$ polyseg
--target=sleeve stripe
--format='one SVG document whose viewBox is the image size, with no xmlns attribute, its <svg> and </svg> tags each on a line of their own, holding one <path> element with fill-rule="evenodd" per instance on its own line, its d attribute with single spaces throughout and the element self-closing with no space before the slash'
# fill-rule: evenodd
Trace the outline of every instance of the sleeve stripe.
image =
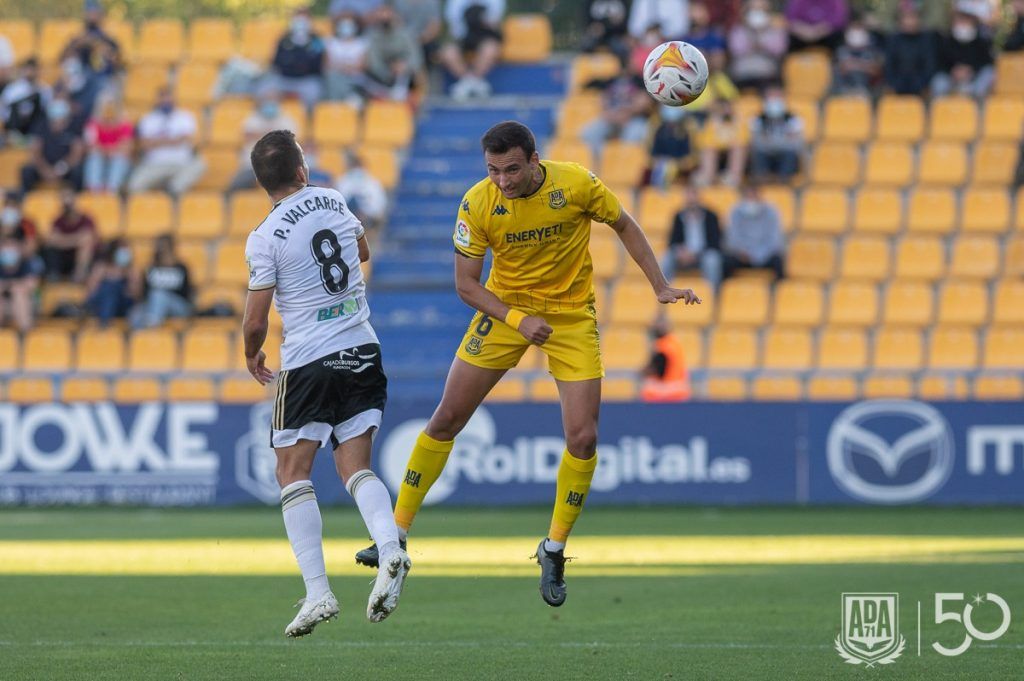
<svg viewBox="0 0 1024 681">
<path fill-rule="evenodd" d="M 475 256 L 477 255 L 472 255 L 462 250 L 455 246 L 455 252 L 464 257 L 472 259 L 483 259 L 485 255 Z"/>
<path fill-rule="evenodd" d="M 265 290 L 276 287 L 276 281 L 272 282 L 266 284 L 255 286 L 250 285 L 248 289 L 250 291 L 258 291 Z"/>
</svg>

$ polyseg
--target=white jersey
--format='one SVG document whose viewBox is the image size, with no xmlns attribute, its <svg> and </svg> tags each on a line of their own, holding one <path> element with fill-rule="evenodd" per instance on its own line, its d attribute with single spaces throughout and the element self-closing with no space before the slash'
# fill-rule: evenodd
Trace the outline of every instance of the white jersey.
<svg viewBox="0 0 1024 681">
<path fill-rule="evenodd" d="M 379 342 L 369 322 L 369 311 L 365 296 L 365 285 L 359 261 L 357 240 L 365 234 L 361 223 L 350 212 L 342 195 L 334 189 L 308 186 L 278 202 L 264 221 L 249 235 L 246 246 L 250 291 L 275 287 L 274 302 L 283 322 L 284 340 L 281 350 L 281 369 L 296 369 L 326 355 L 364 344 Z"/>
</svg>

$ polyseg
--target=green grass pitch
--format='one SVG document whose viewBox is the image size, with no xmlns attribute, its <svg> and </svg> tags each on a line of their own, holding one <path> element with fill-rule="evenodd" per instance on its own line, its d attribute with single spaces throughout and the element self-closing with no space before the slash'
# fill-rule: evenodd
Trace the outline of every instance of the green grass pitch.
<svg viewBox="0 0 1024 681">
<path fill-rule="evenodd" d="M 3 510 L 0 519 L 0 679 L 92 680 L 113 679 L 388 679 L 1024 679 L 1024 511 L 1017 509 L 627 509 L 586 509 L 567 553 L 579 556 L 568 568 L 569 597 L 565 608 L 551 609 L 540 600 L 530 555 L 548 522 L 548 509 L 493 510 L 434 507 L 422 512 L 409 546 L 415 564 L 398 612 L 381 625 L 367 623 L 364 610 L 373 572 L 353 566 L 350 548 L 365 545 L 365 532 L 354 508 L 325 509 L 328 569 L 343 609 L 340 620 L 321 625 L 312 636 L 292 642 L 281 634 L 302 591 L 277 509 L 205 510 Z M 840 628 L 841 592 L 899 592 L 904 653 L 890 665 L 847 665 L 832 647 Z M 976 641 L 962 656 L 946 658 L 931 650 L 933 640 L 951 647 L 963 640 L 964 628 L 955 623 L 934 624 L 935 592 L 997 593 L 1009 603 L 1013 617 L 1008 631 L 994 642 Z M 980 631 L 994 630 L 1001 617 L 993 604 L 976 609 L 972 624 Z M 917 601 L 921 602 L 921 655 L 917 643 Z"/>
</svg>

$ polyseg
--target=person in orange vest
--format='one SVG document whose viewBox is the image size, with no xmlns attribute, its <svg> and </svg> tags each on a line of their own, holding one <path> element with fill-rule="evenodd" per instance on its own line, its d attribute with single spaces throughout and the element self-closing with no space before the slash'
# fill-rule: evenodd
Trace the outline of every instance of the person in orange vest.
<svg viewBox="0 0 1024 681">
<path fill-rule="evenodd" d="M 652 355 L 644 371 L 644 380 L 640 397 L 646 402 L 679 402 L 688 400 L 692 394 L 684 349 L 680 340 L 672 331 L 665 319 L 657 319 L 651 327 L 652 345 Z"/>
</svg>

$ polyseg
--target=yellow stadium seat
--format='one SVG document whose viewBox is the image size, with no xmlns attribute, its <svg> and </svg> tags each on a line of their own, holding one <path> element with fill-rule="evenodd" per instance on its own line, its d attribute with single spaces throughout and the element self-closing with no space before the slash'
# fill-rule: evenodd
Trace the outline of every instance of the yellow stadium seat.
<svg viewBox="0 0 1024 681">
<path fill-rule="evenodd" d="M 974 370 L 978 365 L 978 346 L 976 333 L 971 329 L 959 327 L 940 327 L 934 329 L 930 335 L 928 353 L 928 364 L 930 368 L 942 370 Z"/>
<path fill-rule="evenodd" d="M 239 155 L 235 148 L 207 148 L 200 152 L 207 168 L 193 189 L 193 191 L 209 190 L 220 191 L 227 189 L 239 166 Z"/>
<path fill-rule="evenodd" d="M 226 61 L 234 55 L 236 51 L 234 24 L 228 19 L 207 17 L 194 19 L 190 22 L 188 36 L 188 62 L 193 64 L 198 63 L 218 63 Z"/>
<path fill-rule="evenodd" d="M 824 53 L 816 51 L 803 51 L 790 54 L 783 63 L 783 78 L 788 96 L 793 97 L 805 98 L 817 101 L 821 99 L 827 91 L 830 85 L 832 76 L 829 58 Z"/>
<path fill-rule="evenodd" d="M 602 401 L 629 402 L 636 400 L 637 396 L 637 383 L 635 379 L 629 378 L 605 378 L 602 384 Z"/>
<path fill-rule="evenodd" d="M 668 305 L 666 309 L 670 320 L 678 327 L 704 327 L 712 321 L 713 314 L 718 302 L 714 299 L 715 293 L 711 286 L 703 280 L 683 277 L 678 277 L 673 282 L 673 286 L 677 288 L 691 288 L 703 302 L 699 305 L 686 305 L 677 303 L 672 305 Z"/>
<path fill-rule="evenodd" d="M 942 141 L 930 141 L 922 145 L 920 155 L 918 175 L 918 182 L 931 186 L 959 186 L 965 183 L 967 178 L 967 161 L 966 148 L 962 143 Z"/>
<path fill-rule="evenodd" d="M 209 62 L 186 62 L 178 70 L 175 82 L 175 92 L 178 103 L 189 106 L 205 106 L 213 100 L 213 91 L 218 75 L 216 66 Z"/>
<path fill-rule="evenodd" d="M 246 21 L 241 28 L 239 51 L 241 56 L 262 65 L 270 61 L 274 54 L 278 43 L 288 28 L 286 19 L 263 18 Z"/>
<path fill-rule="evenodd" d="M 747 278 L 726 280 L 723 284 L 717 307 L 719 312 L 718 319 L 719 323 L 723 324 L 759 326 L 767 320 L 770 299 L 768 282 L 759 279 Z"/>
<path fill-rule="evenodd" d="M 245 237 L 257 227 L 267 216 L 273 206 L 262 190 L 247 190 L 235 192 L 231 197 L 229 202 L 230 219 L 229 223 L 228 236 L 235 237 Z"/>
<path fill-rule="evenodd" d="M 503 23 L 503 29 L 502 60 L 509 62 L 524 63 L 545 61 L 550 55 L 552 46 L 552 34 L 551 27 L 548 17 L 544 14 L 519 14 L 506 17 Z"/>
<path fill-rule="evenodd" d="M 854 205 L 853 227 L 854 231 L 891 235 L 897 233 L 902 227 L 902 202 L 899 192 L 894 189 L 871 187 L 866 187 L 858 191 Z"/>
<path fill-rule="evenodd" d="M 613 140 L 605 145 L 602 155 L 599 175 L 607 185 L 623 185 L 631 187 L 638 185 L 648 161 L 648 156 L 646 148 L 639 144 L 634 144 Z"/>
<path fill-rule="evenodd" d="M 594 276 L 600 280 L 607 280 L 618 276 L 622 267 L 622 248 L 616 235 L 607 230 L 595 231 L 591 235 L 589 248 L 593 265 Z"/>
<path fill-rule="evenodd" d="M 939 293 L 938 322 L 942 324 L 977 326 L 986 322 L 989 315 L 987 290 L 985 284 L 978 282 L 956 281 L 949 281 L 942 286 Z"/>
<path fill-rule="evenodd" d="M 1004 279 L 996 286 L 994 294 L 992 322 L 996 324 L 1015 324 L 1024 325 L 1024 280 L 1014 279 Z"/>
<path fill-rule="evenodd" d="M 9 187 L 17 186 L 21 181 L 20 173 L 22 166 L 29 162 L 31 155 L 31 151 L 28 147 L 23 148 L 7 147 L 0 150 L 0 186 Z"/>
<path fill-rule="evenodd" d="M 705 363 L 704 341 L 703 336 L 700 332 L 694 329 L 677 327 L 672 331 L 679 339 L 684 349 L 686 365 L 689 369 L 702 368 Z"/>
<path fill-rule="evenodd" d="M 748 395 L 747 386 L 745 379 L 738 376 L 712 376 L 707 380 L 705 388 L 705 395 L 707 399 L 715 401 L 738 401 L 747 399 Z"/>
<path fill-rule="evenodd" d="M 985 101 L 984 110 L 982 136 L 985 141 L 1015 142 L 1020 139 L 1024 128 L 1024 100 L 1013 97 L 990 97 Z"/>
<path fill-rule="evenodd" d="M 371 101 L 366 107 L 364 112 L 363 131 L 362 139 L 365 144 L 400 148 L 408 145 L 412 139 L 414 132 L 414 125 L 412 113 L 409 105 L 403 102 Z"/>
<path fill-rule="evenodd" d="M 924 375 L 920 378 L 917 384 L 916 397 L 927 400 L 965 400 L 968 394 L 965 376 L 953 375 L 946 373 Z"/>
<path fill-rule="evenodd" d="M 945 269 L 945 258 L 944 247 L 940 238 L 928 236 L 911 236 L 901 240 L 897 246 L 895 270 L 894 274 L 897 278 L 908 279 L 918 279 L 934 281 L 942 277 Z"/>
<path fill-rule="evenodd" d="M 878 142 L 871 145 L 867 151 L 867 155 L 864 180 L 865 184 L 890 187 L 902 187 L 907 185 L 913 180 L 914 160 L 910 145 L 904 143 L 884 142 Z"/>
<path fill-rule="evenodd" d="M 738 201 L 739 197 L 737 190 L 732 187 L 724 185 L 713 185 L 702 189 L 700 193 L 700 199 L 708 208 L 716 212 L 724 229 L 733 208 Z"/>
<path fill-rule="evenodd" d="M 22 349 L 23 353 L 22 368 L 26 371 L 67 371 L 71 366 L 72 347 L 70 335 L 62 329 L 55 329 L 39 328 L 29 332 L 24 336 Z"/>
<path fill-rule="evenodd" d="M 48 282 L 41 288 L 40 305 L 42 315 L 52 315 L 57 308 L 64 304 L 70 304 L 78 306 L 84 305 L 86 296 L 86 288 L 80 284 L 72 283 Z"/>
<path fill-rule="evenodd" d="M 523 381 L 518 379 L 509 372 L 502 379 L 490 392 L 487 396 L 486 401 L 491 402 L 519 402 L 525 400 L 527 395 L 525 385 Z"/>
<path fill-rule="evenodd" d="M 846 190 L 833 187 L 812 187 L 804 191 L 800 205 L 799 229 L 803 232 L 814 232 L 830 234 L 837 234 L 846 230 L 849 222 L 849 200 Z"/>
<path fill-rule="evenodd" d="M 20 63 L 36 53 L 36 29 L 31 21 L 19 19 L 5 19 L 0 21 L 0 36 L 5 37 L 13 52 L 14 58 L 14 63 Z"/>
<path fill-rule="evenodd" d="M 1024 277 L 1024 234 L 1010 240 L 1006 247 L 1006 255 L 1004 265 L 1004 276 L 1013 277 Z"/>
<path fill-rule="evenodd" d="M 1024 370 L 1024 327 L 991 327 L 985 335 L 984 350 L 982 364 L 985 369 L 1001 369 Z"/>
<path fill-rule="evenodd" d="M 84 31 L 81 20 L 74 19 L 46 19 L 42 22 L 36 54 L 36 56 L 42 65 L 58 63 L 64 50 L 72 39 Z"/>
<path fill-rule="evenodd" d="M 828 309 L 828 324 L 838 326 L 871 326 L 877 322 L 879 314 L 879 305 L 877 287 L 873 284 L 863 282 L 841 280 L 833 283 L 830 291 Z"/>
<path fill-rule="evenodd" d="M 16 404 L 44 403 L 53 401 L 54 395 L 53 381 L 49 378 L 35 377 L 12 377 L 8 384 L 6 400 Z"/>
<path fill-rule="evenodd" d="M 779 213 L 780 219 L 782 223 L 783 231 L 787 233 L 793 229 L 795 225 L 795 205 L 793 188 L 787 185 L 767 185 L 761 187 L 761 196 L 764 201 L 774 206 Z"/>
<path fill-rule="evenodd" d="M 12 329 L 4 328 L 0 328 L 0 373 L 13 373 L 20 365 L 20 352 L 21 342 L 17 333 Z"/>
<path fill-rule="evenodd" d="M 558 137 L 564 139 L 577 139 L 582 129 L 601 115 L 603 108 L 603 102 L 601 96 L 597 93 L 588 91 L 572 94 L 563 101 L 558 111 Z"/>
<path fill-rule="evenodd" d="M 204 284 L 209 276 L 209 243 L 205 240 L 183 240 L 176 243 L 176 253 L 189 270 L 192 286 Z"/>
<path fill-rule="evenodd" d="M 707 365 L 709 369 L 751 370 L 757 367 L 759 354 L 756 332 L 749 329 L 724 326 L 718 326 L 712 331 L 710 336 Z"/>
<path fill-rule="evenodd" d="M 549 144 L 544 158 L 575 162 L 589 169 L 594 166 L 594 160 L 592 152 L 589 146 L 579 140 L 568 138 L 555 138 Z"/>
<path fill-rule="evenodd" d="M 813 157 L 810 178 L 813 183 L 849 187 L 855 185 L 860 179 L 860 154 L 856 145 L 851 143 L 829 142 L 823 142 L 816 147 Z"/>
<path fill-rule="evenodd" d="M 1002 52 L 996 60 L 996 70 L 995 95 L 1024 95 L 1024 53 L 1018 52 Z"/>
<path fill-rule="evenodd" d="M 64 402 L 93 402 L 106 401 L 110 399 L 110 387 L 106 378 L 92 377 L 81 377 L 73 376 L 64 378 L 61 382 L 60 399 Z"/>
<path fill-rule="evenodd" d="M 857 380 L 850 376 L 822 375 L 815 375 L 807 382 L 807 395 L 809 399 L 822 401 L 827 400 L 835 401 L 856 399 L 858 392 Z"/>
<path fill-rule="evenodd" d="M 807 327 L 816 326 L 821 323 L 823 317 L 824 299 L 821 286 L 815 282 L 805 281 L 783 280 L 777 284 L 774 299 L 774 309 L 772 320 L 774 324 L 779 325 Z"/>
<path fill-rule="evenodd" d="M 894 398 L 909 398 L 913 396 L 913 385 L 910 377 L 904 374 L 887 374 L 872 374 L 865 378 L 862 387 L 862 398 L 867 399 Z"/>
<path fill-rule="evenodd" d="M 196 299 L 196 308 L 202 310 L 215 305 L 226 305 L 232 308 L 240 319 L 244 310 L 247 293 L 245 286 L 226 287 L 215 285 L 209 285 L 199 289 Z M 232 323 L 232 329 L 238 324 Z"/>
<path fill-rule="evenodd" d="M 93 193 L 83 192 L 78 199 L 79 208 L 92 217 L 96 225 L 98 233 L 101 239 L 108 239 L 120 235 L 122 231 L 122 207 L 120 197 L 107 193 Z"/>
<path fill-rule="evenodd" d="M 934 297 L 931 285 L 918 281 L 909 281 L 897 280 L 890 283 L 885 292 L 882 322 L 888 326 L 910 326 L 919 327 L 927 325 L 933 321 L 934 311 Z"/>
<path fill-rule="evenodd" d="M 790 277 L 797 279 L 811 279 L 819 281 L 831 280 L 835 273 L 835 264 L 836 260 L 835 247 L 832 239 L 820 237 L 804 236 L 797 236 L 790 244 L 787 256 L 787 272 Z"/>
<path fill-rule="evenodd" d="M 155 103 L 159 90 L 169 83 L 167 67 L 150 64 L 138 64 L 130 67 L 127 71 L 124 87 L 125 104 L 137 106 L 147 111 Z"/>
<path fill-rule="evenodd" d="M 229 239 L 221 242 L 218 248 L 214 262 L 213 283 L 233 286 L 247 286 L 249 274 L 245 258 L 245 240 Z"/>
<path fill-rule="evenodd" d="M 993 141 L 985 140 L 976 145 L 972 158 L 971 182 L 975 185 L 995 185 L 1002 187 L 1011 183 L 1013 179 L 1016 167 L 1018 153 L 1016 147 L 1001 141 Z"/>
<path fill-rule="evenodd" d="M 379 181 L 387 189 L 392 189 L 398 184 L 399 174 L 399 168 L 396 158 L 396 150 L 390 147 L 361 146 L 358 150 L 357 154 L 367 171 Z"/>
<path fill-rule="evenodd" d="M 222 100 L 215 103 L 212 108 L 210 118 L 210 124 L 207 136 L 207 142 L 212 145 L 217 145 L 236 149 L 242 144 L 244 136 L 243 131 L 245 121 L 253 110 L 252 100 L 235 98 Z"/>
<path fill-rule="evenodd" d="M 178 224 L 176 232 L 179 237 L 184 238 L 210 239 L 220 236 L 224 231 L 225 220 L 223 195 L 217 192 L 207 191 L 194 191 L 185 194 L 179 201 Z"/>
<path fill-rule="evenodd" d="M 178 344 L 174 335 L 171 331 L 163 329 L 147 329 L 132 332 L 129 339 L 128 366 L 129 371 L 171 371 L 178 368 Z"/>
<path fill-rule="evenodd" d="M 803 138 L 808 141 L 812 141 L 818 138 L 820 125 L 819 106 L 817 100 L 803 99 L 788 99 L 787 106 L 791 113 L 797 116 L 801 119 L 803 130 Z"/>
<path fill-rule="evenodd" d="M 813 361 L 813 344 L 810 331 L 804 328 L 783 327 L 773 326 L 767 332 L 764 339 L 764 350 L 762 368 L 770 370 L 804 370 L 810 367 Z"/>
<path fill-rule="evenodd" d="M 973 385 L 973 397 L 978 400 L 1006 400 L 1019 401 L 1024 399 L 1024 379 L 1016 375 L 981 375 L 976 378 Z"/>
<path fill-rule="evenodd" d="M 123 333 L 119 330 L 109 329 L 85 329 L 78 334 L 77 338 L 74 368 L 78 371 L 85 372 L 119 372 L 125 368 L 125 345 Z"/>
<path fill-rule="evenodd" d="M 646 362 L 648 358 L 648 343 L 645 331 L 641 328 L 620 328 L 612 329 L 601 334 L 601 345 L 603 358 L 606 368 L 612 370 L 639 370 Z"/>
<path fill-rule="evenodd" d="M 989 279 L 995 277 L 1000 267 L 1000 257 L 999 244 L 996 238 L 984 236 L 962 236 L 953 243 L 951 262 L 949 269 L 949 276 L 960 278 L 972 278 Z"/>
<path fill-rule="evenodd" d="M 792 376 L 758 376 L 752 382 L 751 395 L 755 400 L 764 401 L 793 401 L 800 400 L 804 394 L 803 385 L 799 378 Z"/>
<path fill-rule="evenodd" d="M 559 399 L 558 386 L 550 377 L 544 376 L 534 378 L 529 384 L 529 399 L 536 402 L 557 402 Z"/>
<path fill-rule="evenodd" d="M 167 18 L 145 20 L 140 27 L 138 48 L 136 52 L 136 57 L 139 62 L 158 64 L 164 66 L 179 62 L 184 52 L 185 38 L 184 28 L 180 20 Z"/>
<path fill-rule="evenodd" d="M 870 100 L 864 97 L 846 96 L 838 96 L 827 99 L 824 109 L 824 139 L 831 141 L 863 143 L 869 139 L 872 133 L 873 117 Z"/>
<path fill-rule="evenodd" d="M 977 232 L 1002 233 L 1008 228 L 1010 220 L 1010 201 L 1008 193 L 1005 189 L 987 188 L 972 188 L 965 191 L 962 200 L 962 208 L 961 229 L 966 231 Z"/>
<path fill-rule="evenodd" d="M 921 335 L 918 330 L 906 328 L 896 328 L 884 327 L 876 333 L 875 338 L 873 357 L 873 365 L 876 369 L 893 370 L 915 370 L 920 369 L 923 363 L 923 351 Z"/>
<path fill-rule="evenodd" d="M 860 370 L 866 366 L 868 357 L 866 336 L 863 330 L 851 328 L 826 327 L 819 336 L 817 366 L 822 369 L 831 370 Z"/>
<path fill-rule="evenodd" d="M 116 378 L 113 385 L 113 400 L 120 403 L 139 403 L 160 401 L 163 397 L 162 383 L 159 379 L 151 377 L 124 376 Z"/>
<path fill-rule="evenodd" d="M 216 397 L 216 391 L 212 379 L 203 377 L 175 377 L 165 383 L 166 399 L 171 402 L 194 401 L 213 401 Z"/>
<path fill-rule="evenodd" d="M 616 324 L 628 324 L 645 326 L 651 323 L 657 313 L 659 304 L 652 294 L 650 285 L 645 282 L 624 282 L 615 287 L 612 300 L 612 312 L 611 321 Z"/>
<path fill-rule="evenodd" d="M 116 41 L 118 44 L 122 59 L 126 63 L 131 63 L 135 61 L 137 49 L 136 30 L 134 23 L 131 20 L 106 18 L 103 23 L 103 31 Z"/>
<path fill-rule="evenodd" d="M 182 359 L 181 370 L 188 372 L 224 372 L 232 365 L 231 356 L 233 346 L 230 334 L 222 331 L 193 329 L 186 332 L 183 337 L 182 346 Z"/>
<path fill-rule="evenodd" d="M 876 140 L 889 142 L 915 143 L 922 139 L 924 134 L 925 114 L 922 98 L 914 96 L 884 95 L 878 105 Z"/>
<path fill-rule="evenodd" d="M 969 142 L 974 140 L 978 133 L 978 107 L 974 99 L 966 96 L 953 96 L 934 99 L 931 106 L 929 125 L 929 138 L 934 139 L 961 142 Z"/>
<path fill-rule="evenodd" d="M 132 195 L 128 198 L 125 231 L 125 236 L 133 239 L 152 238 L 172 231 L 174 223 L 174 209 L 170 197 L 164 192 L 151 191 Z"/>
<path fill-rule="evenodd" d="M 48 233 L 54 221 L 59 215 L 62 210 L 58 191 L 50 189 L 36 189 L 25 196 L 22 207 L 24 215 L 34 222 L 38 230 L 43 234 Z"/>
<path fill-rule="evenodd" d="M 218 401 L 228 404 L 250 404 L 260 402 L 271 398 L 277 384 L 273 384 L 268 387 L 262 386 L 250 376 L 231 376 L 221 380 L 218 391 Z"/>
<path fill-rule="evenodd" d="M 924 232 L 946 234 L 953 230 L 957 218 L 956 199 L 951 190 L 942 188 L 917 188 L 911 192 L 908 214 L 908 230 L 915 232 Z"/>
<path fill-rule="evenodd" d="M 359 131 L 357 111 L 351 105 L 340 102 L 319 102 L 313 111 L 312 122 L 312 131 L 313 139 L 318 145 L 329 146 L 347 146 L 353 144 L 358 138 Z"/>
<path fill-rule="evenodd" d="M 842 251 L 840 266 L 840 276 L 845 278 L 875 281 L 883 280 L 888 276 L 890 269 L 890 255 L 888 241 L 883 238 L 872 236 L 852 236 L 845 241 Z"/>
<path fill-rule="evenodd" d="M 605 80 L 613 78 L 619 74 L 622 68 L 622 64 L 617 57 L 610 53 L 596 53 L 592 54 L 584 54 L 574 57 L 571 68 L 571 91 L 575 93 L 581 90 L 590 82 L 596 80 Z"/>
</svg>

